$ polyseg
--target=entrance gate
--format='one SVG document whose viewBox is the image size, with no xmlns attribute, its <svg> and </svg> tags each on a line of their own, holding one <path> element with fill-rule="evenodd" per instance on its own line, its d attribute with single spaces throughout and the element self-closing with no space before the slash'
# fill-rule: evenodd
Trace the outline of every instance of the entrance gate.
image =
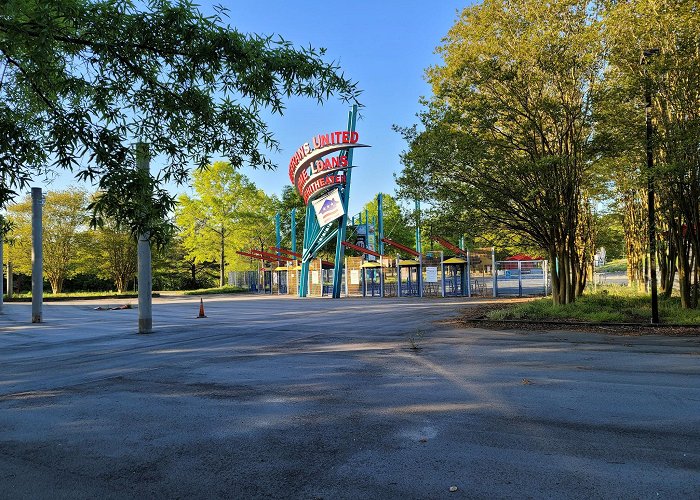
<svg viewBox="0 0 700 500">
<path fill-rule="evenodd" d="M 547 260 L 520 260 L 518 261 L 500 261 L 496 262 L 495 284 L 495 296 L 516 296 L 520 297 L 527 296 L 547 295 L 548 289 Z"/>
</svg>

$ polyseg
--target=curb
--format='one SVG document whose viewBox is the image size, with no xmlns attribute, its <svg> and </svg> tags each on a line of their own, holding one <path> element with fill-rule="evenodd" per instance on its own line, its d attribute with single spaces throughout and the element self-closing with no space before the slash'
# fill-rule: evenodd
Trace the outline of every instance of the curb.
<svg viewBox="0 0 700 500">
<path fill-rule="evenodd" d="M 665 323 L 661 324 L 641 323 L 584 322 L 576 321 L 562 321 L 544 320 L 540 321 L 526 320 L 493 320 L 485 318 L 474 318 L 472 319 L 464 319 L 463 322 L 471 322 L 508 325 L 511 324 L 536 325 L 553 325 L 574 326 L 597 327 L 632 327 L 639 328 L 639 327 L 656 329 L 673 328 L 698 328 L 700 331 L 700 325 L 694 324 L 677 324 Z"/>
</svg>

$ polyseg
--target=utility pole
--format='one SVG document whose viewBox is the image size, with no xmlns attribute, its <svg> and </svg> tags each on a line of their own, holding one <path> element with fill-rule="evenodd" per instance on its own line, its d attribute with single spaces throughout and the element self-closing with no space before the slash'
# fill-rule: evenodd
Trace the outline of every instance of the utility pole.
<svg viewBox="0 0 700 500">
<path fill-rule="evenodd" d="M 644 68 L 645 92 L 646 143 L 647 177 L 648 205 L 648 228 L 649 250 L 649 261 L 652 313 L 651 324 L 659 324 L 658 296 L 657 287 L 656 258 L 655 204 L 655 186 L 653 156 L 653 127 L 651 118 L 652 98 L 650 82 L 646 67 L 650 62 L 651 57 L 659 54 L 660 50 L 656 48 L 644 50 L 640 61 Z"/>
<path fill-rule="evenodd" d="M 42 212 L 43 204 L 42 189 L 37 187 L 31 188 L 32 210 L 32 279 L 32 314 L 31 323 L 42 323 L 43 285 L 43 259 L 42 236 Z"/>
<path fill-rule="evenodd" d="M 152 316 L 152 279 L 151 256 L 150 234 L 144 233 L 138 236 L 137 250 L 138 262 L 138 334 L 147 334 L 152 333 L 153 329 Z M 140 142 L 136 144 L 136 163 L 138 169 L 144 171 L 146 176 L 150 175 L 149 156 L 149 149 L 148 144 Z M 144 190 L 141 195 L 135 203 L 144 204 L 151 202 L 149 194 Z"/>
</svg>

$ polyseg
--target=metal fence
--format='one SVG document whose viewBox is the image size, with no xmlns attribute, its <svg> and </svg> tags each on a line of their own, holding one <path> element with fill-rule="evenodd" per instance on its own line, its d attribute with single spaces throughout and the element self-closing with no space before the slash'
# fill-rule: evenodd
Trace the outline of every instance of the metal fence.
<svg viewBox="0 0 700 500">
<path fill-rule="evenodd" d="M 523 261 L 497 261 L 494 277 L 495 291 L 494 296 L 515 296 L 519 297 L 528 296 L 547 295 L 549 288 L 549 280 L 546 260 L 525 260 Z"/>
<path fill-rule="evenodd" d="M 550 292 L 551 287 L 546 260 L 494 261 L 491 252 L 477 250 L 471 253 L 463 271 L 468 277 L 464 280 L 459 276 L 444 272 L 441 253 L 433 262 L 427 260 L 422 268 L 421 279 L 417 280 L 418 268 L 413 269 L 409 268 L 403 269 L 400 282 L 397 273 L 398 267 L 385 267 L 380 270 L 384 275 L 384 297 L 398 296 L 398 286 L 401 286 L 401 296 L 419 296 L 418 284 L 422 289 L 422 296 L 459 295 L 498 297 L 508 297 L 545 296 Z M 228 273 L 228 285 L 249 289 L 251 292 L 280 293 L 296 293 L 288 289 L 287 279 L 278 279 L 275 273 L 265 272 L 265 284 L 262 275 L 259 271 L 233 271 Z M 379 278 L 372 279 L 368 276 L 368 283 L 363 284 L 364 275 L 358 265 L 356 280 L 360 280 L 353 295 L 361 295 L 363 291 L 368 296 L 380 296 Z M 322 270 L 319 291 L 320 296 L 330 295 L 332 290 L 332 270 Z M 343 273 L 343 291 L 348 289 L 345 283 L 347 273 Z M 437 268 L 430 277 L 427 271 L 431 266 Z"/>
<path fill-rule="evenodd" d="M 228 286 L 236 286 L 242 288 L 246 288 L 254 293 L 260 290 L 260 279 L 258 271 L 230 271 L 228 274 Z"/>
</svg>

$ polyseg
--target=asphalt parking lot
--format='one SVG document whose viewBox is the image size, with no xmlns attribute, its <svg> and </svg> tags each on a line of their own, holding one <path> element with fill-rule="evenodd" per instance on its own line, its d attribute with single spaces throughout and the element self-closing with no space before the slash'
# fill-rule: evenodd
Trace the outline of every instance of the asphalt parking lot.
<svg viewBox="0 0 700 500">
<path fill-rule="evenodd" d="M 630 337 L 574 332 L 537 332 L 467 329 L 442 321 L 483 300 L 351 299 L 334 300 L 238 296 L 205 299 L 207 319 L 196 319 L 199 298 L 167 297 L 154 300 L 154 334 L 135 335 L 137 310 L 98 311 L 93 308 L 120 303 L 89 301 L 45 304 L 45 324 L 31 325 L 29 304 L 6 304 L 0 319 L 0 492 L 8 498 L 700 498 L 700 338 Z"/>
</svg>

